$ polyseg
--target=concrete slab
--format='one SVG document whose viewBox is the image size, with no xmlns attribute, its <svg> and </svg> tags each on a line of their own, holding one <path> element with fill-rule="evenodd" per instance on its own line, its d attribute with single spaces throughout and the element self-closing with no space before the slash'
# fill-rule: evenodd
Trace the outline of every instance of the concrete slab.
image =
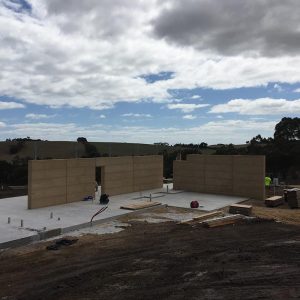
<svg viewBox="0 0 300 300">
<path fill-rule="evenodd" d="M 0 199 L 0 244 L 5 243 L 23 238 L 34 240 L 42 239 L 45 234 L 46 237 L 48 231 L 50 235 L 57 230 L 62 232 L 66 232 L 83 227 L 88 227 L 91 218 L 101 207 L 97 201 L 83 201 L 49 207 L 30 210 L 27 209 L 27 195 L 19 197 Z M 159 198 L 159 202 L 166 205 L 185 208 L 189 208 L 191 200 L 197 200 L 200 205 L 199 210 L 208 211 L 221 208 L 225 206 L 247 200 L 246 198 L 238 197 L 204 194 L 186 192 L 176 193 L 171 192 Z M 120 206 L 146 200 L 144 198 L 159 192 L 166 192 L 168 185 L 164 185 L 163 189 L 159 189 L 115 196 L 110 197 L 110 201 L 108 207 L 105 211 L 94 218 L 94 221 L 98 222 L 114 218 L 114 217 L 124 215 L 132 212 L 128 210 L 120 209 Z M 172 191 L 172 184 L 169 184 L 169 191 Z M 99 200 L 99 192 L 95 197 Z M 21 227 L 21 220 L 23 220 L 23 227 Z M 8 224 L 8 218 L 10 218 L 10 224 Z"/>
<path fill-rule="evenodd" d="M 206 211 L 210 211 L 222 208 L 226 206 L 244 201 L 245 201 L 249 198 L 242 197 L 219 195 L 199 193 L 189 192 L 183 192 L 179 193 L 163 194 L 166 196 L 160 199 L 159 201 L 170 206 L 189 208 L 191 201 L 196 200 L 199 202 L 199 209 Z"/>
</svg>

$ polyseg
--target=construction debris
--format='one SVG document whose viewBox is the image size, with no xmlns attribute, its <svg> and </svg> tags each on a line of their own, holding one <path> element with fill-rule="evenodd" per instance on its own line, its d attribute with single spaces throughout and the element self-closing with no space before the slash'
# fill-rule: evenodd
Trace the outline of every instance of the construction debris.
<svg viewBox="0 0 300 300">
<path fill-rule="evenodd" d="M 285 190 L 286 196 L 287 201 L 290 208 L 299 208 L 300 206 L 300 189 L 296 188 L 292 189 L 289 189 Z"/>
<path fill-rule="evenodd" d="M 283 204 L 284 202 L 284 200 L 282 196 L 272 196 L 274 197 L 267 198 L 265 201 L 265 205 L 268 207 L 275 207 Z"/>
<path fill-rule="evenodd" d="M 193 208 L 198 208 L 199 206 L 199 202 L 196 200 L 192 201 L 191 200 L 190 207 Z"/>
<path fill-rule="evenodd" d="M 224 212 L 220 211 L 215 211 L 210 213 L 209 213 L 199 216 L 192 218 L 196 221 L 200 222 L 206 220 L 207 220 L 214 217 L 223 216 L 224 214 Z"/>
<path fill-rule="evenodd" d="M 103 212 L 108 208 L 108 206 L 104 206 L 106 207 L 103 207 L 95 213 L 92 217 L 90 221 L 91 224 L 92 222 L 94 218 L 94 217 Z"/>
<path fill-rule="evenodd" d="M 229 207 L 229 213 L 234 214 L 240 214 L 248 216 L 251 214 L 252 210 L 252 206 L 250 205 L 236 204 L 234 204 Z"/>
<path fill-rule="evenodd" d="M 131 210 L 137 210 L 151 207 L 161 205 L 161 203 L 159 202 L 152 202 L 154 201 L 150 202 L 145 201 L 143 202 L 135 203 L 121 206 L 120 208 L 122 209 Z"/>
<path fill-rule="evenodd" d="M 185 220 L 180 222 L 179 224 L 190 224 L 197 223 L 216 217 L 222 216 L 225 214 L 221 211 L 216 211 L 214 212 L 208 213 L 195 217 L 191 219 Z"/>
<path fill-rule="evenodd" d="M 77 239 L 70 239 L 64 238 L 62 239 L 61 239 L 57 241 L 53 244 L 47 246 L 46 249 L 49 250 L 58 250 L 62 247 L 65 246 L 69 246 L 77 242 L 79 240 Z"/>
<path fill-rule="evenodd" d="M 203 226 L 209 228 L 217 227 L 226 225 L 233 224 L 237 223 L 244 219 L 244 216 L 242 215 L 237 214 L 235 215 L 231 215 L 223 217 L 213 219 L 202 222 Z"/>
</svg>

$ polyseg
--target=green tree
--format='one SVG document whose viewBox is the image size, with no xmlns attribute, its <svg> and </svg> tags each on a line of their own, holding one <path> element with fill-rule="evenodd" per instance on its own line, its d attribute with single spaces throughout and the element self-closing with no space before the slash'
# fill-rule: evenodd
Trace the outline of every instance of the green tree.
<svg viewBox="0 0 300 300">
<path fill-rule="evenodd" d="M 0 162 L 0 184 L 4 184 L 3 183 L 7 184 L 9 182 L 12 171 L 12 166 L 9 162 L 2 160 Z"/>
<path fill-rule="evenodd" d="M 77 140 L 77 142 L 84 144 L 88 142 L 86 138 L 84 137 L 78 137 Z"/>
<path fill-rule="evenodd" d="M 286 141 L 300 140 L 300 118 L 294 118 L 284 117 L 286 118 L 282 118 L 282 119 L 275 127 L 274 139 L 277 141 L 283 140 Z"/>
<path fill-rule="evenodd" d="M 85 148 L 86 156 L 89 157 L 100 157 L 100 153 L 98 151 L 96 146 L 88 142 L 87 142 L 84 144 Z"/>
</svg>

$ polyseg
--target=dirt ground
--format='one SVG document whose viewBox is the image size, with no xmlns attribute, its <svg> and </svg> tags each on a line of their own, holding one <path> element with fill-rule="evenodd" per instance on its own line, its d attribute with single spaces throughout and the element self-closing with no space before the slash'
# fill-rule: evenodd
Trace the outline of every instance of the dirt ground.
<svg viewBox="0 0 300 300">
<path fill-rule="evenodd" d="M 298 226 L 267 221 L 224 227 L 206 229 L 200 226 L 178 225 L 174 222 L 151 224 L 137 222 L 122 232 L 104 235 L 81 235 L 77 243 L 56 251 L 49 251 L 45 249 L 49 242 L 3 251 L 0 255 L 0 299 L 136 299 L 285 299 L 300 299 L 300 227 Z"/>
<path fill-rule="evenodd" d="M 242 203 L 254 206 L 253 207 L 252 210 L 252 214 L 258 217 L 268 219 L 272 219 L 289 224 L 291 224 L 300 225 L 300 209 L 293 209 L 289 208 L 288 204 L 286 203 L 277 207 L 266 207 L 263 201 L 255 200 L 249 200 Z"/>
<path fill-rule="evenodd" d="M 252 205 L 252 216 L 256 216 L 260 218 L 269 219 L 273 219 L 273 220 L 289 224 L 300 225 L 300 209 L 291 209 L 286 202 L 282 205 L 275 207 L 265 207 L 264 201 L 251 199 L 240 204 Z M 275 195 L 279 196 L 283 196 L 284 192 L 284 188 L 282 187 L 276 187 L 275 192 L 272 188 L 270 189 L 266 189 L 266 198 L 271 197 Z M 222 209 L 227 212 L 229 211 L 229 207 Z M 300 186 L 291 186 L 287 188 L 295 187 L 300 188 Z"/>
</svg>

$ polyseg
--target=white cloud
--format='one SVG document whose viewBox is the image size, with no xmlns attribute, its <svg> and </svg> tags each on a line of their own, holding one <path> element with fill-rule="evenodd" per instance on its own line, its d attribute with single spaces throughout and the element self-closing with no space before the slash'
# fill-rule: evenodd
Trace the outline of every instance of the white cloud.
<svg viewBox="0 0 300 300">
<path fill-rule="evenodd" d="M 262 120 L 266 120 L 266 118 L 264 117 L 251 117 L 248 119 L 258 121 Z"/>
<path fill-rule="evenodd" d="M 99 117 L 99 118 L 104 119 L 107 117 L 103 114 L 102 113 Z"/>
<path fill-rule="evenodd" d="M 299 39 L 299 19 L 300 9 L 298 0 L 285 0 L 283 5 L 282 0 L 228 0 L 224 1 L 216 0 L 173 0 L 171 5 L 167 8 L 159 13 L 158 17 L 153 20 L 154 33 L 159 37 L 165 39 L 182 46 L 189 46 L 203 51 L 208 50 L 208 51 L 231 56 L 239 54 L 257 56 L 268 56 L 297 55 L 300 49 L 300 44 L 295 40 Z"/>
<path fill-rule="evenodd" d="M 76 140 L 78 136 L 83 136 L 83 131 L 81 130 L 81 126 L 77 126 L 76 124 L 72 123 L 65 124 L 59 123 L 48 123 L 38 122 L 36 123 L 29 123 L 7 124 L 7 125 L 4 131 L 0 131 L 1 136 L 5 139 L 6 138 L 13 138 L 25 136 L 29 136 L 33 138 L 37 138 L 51 140 Z"/>
<path fill-rule="evenodd" d="M 181 118 L 191 120 L 196 119 L 196 116 L 189 114 L 190 115 L 185 115 Z"/>
<path fill-rule="evenodd" d="M 6 102 L 0 101 L 0 110 L 11 109 L 25 108 L 25 106 L 23 104 L 14 102 Z"/>
<path fill-rule="evenodd" d="M 216 118 L 221 119 L 223 119 L 223 116 L 222 115 L 218 115 L 217 117 L 216 115 Z"/>
<path fill-rule="evenodd" d="M 300 81 L 300 58 L 297 43 L 293 42 L 296 47 L 284 47 L 291 44 L 284 42 L 285 33 L 291 33 L 288 37 L 288 41 L 298 41 L 298 36 L 295 28 L 285 27 L 283 31 L 277 28 L 278 21 L 289 12 L 293 12 L 294 17 L 298 15 L 291 0 L 284 6 L 284 11 L 278 10 L 282 2 L 276 1 L 276 5 L 269 13 L 270 6 L 263 4 L 259 20 L 267 20 L 260 17 L 266 13 L 276 23 L 268 23 L 269 32 L 279 35 L 281 56 L 274 57 L 261 55 L 249 56 L 235 50 L 231 56 L 221 53 L 215 54 L 211 49 L 219 48 L 210 42 L 205 49 L 194 47 L 183 47 L 153 36 L 152 30 L 159 15 L 161 21 L 166 8 L 175 6 L 184 1 L 158 1 L 154 0 L 142 1 L 120 0 L 111 1 L 51 0 L 42 1 L 30 0 L 32 7 L 32 13 L 19 13 L 0 4 L 0 63 L 1 67 L 0 86 L 0 94 L 20 99 L 24 102 L 55 107 L 69 106 L 80 108 L 85 107 L 98 110 L 113 108 L 117 102 L 138 102 L 142 101 L 167 102 L 172 100 L 167 90 L 174 89 L 211 88 L 222 89 L 265 85 L 269 82 L 282 82 L 295 83 Z M 149 84 L 139 77 L 142 74 L 155 74 L 167 70 L 175 73 L 174 78 Z M 189 19 L 189 14 L 198 1 L 188 1 L 182 17 L 184 25 Z M 196 33 L 192 36 L 198 41 L 201 37 L 198 24 L 204 21 L 203 28 L 211 24 L 210 19 L 197 19 Z M 247 26 L 233 28 L 240 32 L 232 38 L 247 38 Z M 256 4 L 251 4 L 251 15 L 245 24 L 255 18 Z M 232 14 L 239 19 L 244 14 L 239 14 L 242 4 Z M 238 43 L 243 48 L 250 48 L 252 43 Z M 208 11 L 204 4 L 202 13 L 206 14 L 212 8 L 210 3 Z M 227 10 L 231 7 L 228 3 L 220 5 Z M 226 38 L 228 48 L 235 44 Z M 254 51 L 261 47 L 255 42 Z M 232 27 L 223 26 L 226 32 Z M 252 31 L 255 26 L 250 22 Z M 255 35 L 259 30 L 250 32 Z M 213 35 L 214 42 L 218 35 Z M 227 23 L 223 16 L 221 21 Z M 242 19 L 241 24 L 246 20 Z"/>
<path fill-rule="evenodd" d="M 147 114 L 133 113 L 126 113 L 121 115 L 124 117 L 128 117 L 143 118 L 151 118 L 152 116 L 151 114 Z"/>
<path fill-rule="evenodd" d="M 185 143 L 199 143 L 199 141 L 204 141 L 210 144 L 223 143 L 243 143 L 258 134 L 265 136 L 272 136 L 274 132 L 274 127 L 279 120 L 275 121 L 236 120 L 235 120 L 224 120 L 208 122 L 194 127 L 186 127 L 182 128 L 176 127 L 164 127 L 160 128 L 136 126 L 106 126 L 104 129 L 102 125 L 79 126 L 73 123 L 34 123 L 6 124 L 6 127 L 0 129 L 0 138 L 3 139 L 24 136 L 29 136 L 33 138 L 40 138 L 50 140 L 76 140 L 78 136 L 84 136 L 90 141 L 132 142 L 139 143 L 153 143 L 159 141 L 167 142 L 172 144 L 180 142 Z"/>
<path fill-rule="evenodd" d="M 29 119 L 35 120 L 44 119 L 52 118 L 56 116 L 55 114 L 53 115 L 42 114 L 28 113 L 30 114 L 26 114 L 25 117 Z"/>
<path fill-rule="evenodd" d="M 201 96 L 199 95 L 194 95 L 190 98 L 193 99 L 201 99 Z"/>
<path fill-rule="evenodd" d="M 293 91 L 293 92 L 298 93 L 300 93 L 300 88 L 298 88 Z"/>
<path fill-rule="evenodd" d="M 245 143 L 245 141 L 250 139 L 258 134 L 265 136 L 273 136 L 275 126 L 277 122 L 273 121 L 260 121 L 260 122 L 252 120 L 223 120 L 221 121 L 212 121 L 207 123 L 200 127 L 203 134 L 207 140 L 210 144 L 219 143 L 225 143 L 223 144 L 234 143 L 236 144 L 241 143 Z"/>
<path fill-rule="evenodd" d="M 4 122 L 0 122 L 0 128 L 2 128 L 6 127 L 6 124 Z"/>
<path fill-rule="evenodd" d="M 296 100 L 277 99 L 267 98 L 260 98 L 252 100 L 248 99 L 234 99 L 229 101 L 228 103 L 215 105 L 211 108 L 210 113 L 237 113 L 243 115 L 273 115 L 296 114 L 300 114 L 300 99 Z"/>
<path fill-rule="evenodd" d="M 184 113 L 188 113 L 194 111 L 195 109 L 202 108 L 209 106 L 209 104 L 190 104 L 178 103 L 176 104 L 169 104 L 168 103 L 167 108 L 172 110 L 177 109 L 181 110 Z"/>
</svg>

